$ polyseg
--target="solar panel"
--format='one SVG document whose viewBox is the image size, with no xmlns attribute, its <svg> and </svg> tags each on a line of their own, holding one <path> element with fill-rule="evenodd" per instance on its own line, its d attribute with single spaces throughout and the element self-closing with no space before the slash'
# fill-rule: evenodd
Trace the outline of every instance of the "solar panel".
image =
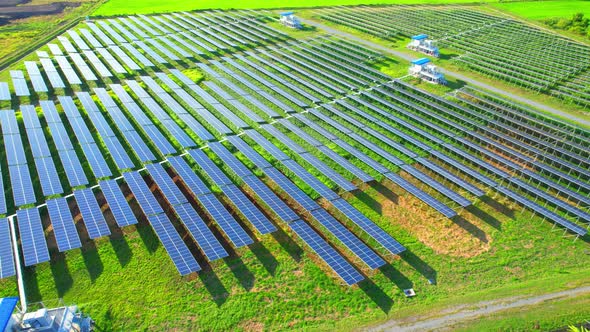
<svg viewBox="0 0 590 332">
<path fill-rule="evenodd" d="M 0 82 L 0 100 L 10 100 L 11 98 L 11 97 L 8 84 L 7 82 Z"/>
<path fill-rule="evenodd" d="M 76 154 L 75 150 L 64 150 L 58 152 L 61 161 L 64 169 L 66 173 L 67 178 L 71 186 L 75 187 L 88 184 L 88 180 L 85 174 L 82 166 Z"/>
<path fill-rule="evenodd" d="M 217 142 L 211 142 L 208 146 L 236 175 L 240 178 L 242 178 L 252 174 L 252 172 L 245 166 L 228 150 L 221 143 Z"/>
<path fill-rule="evenodd" d="M 152 62 L 135 48 L 134 46 L 128 43 L 122 43 L 123 47 L 128 50 L 129 53 L 136 59 L 145 67 L 152 67 L 156 65 Z M 121 54 L 120 56 L 119 54 L 120 58 L 124 59 Z"/>
<path fill-rule="evenodd" d="M 319 194 L 326 199 L 331 200 L 339 198 L 337 194 L 325 185 L 300 165 L 292 160 L 285 160 L 281 162 L 292 172 L 310 187 Z"/>
<path fill-rule="evenodd" d="M 358 283 L 365 278 L 349 263 L 316 232 L 307 224 L 300 219 L 289 224 L 291 228 L 317 255 L 341 278 L 349 285 L 352 285 Z"/>
<path fill-rule="evenodd" d="M 19 71 L 11 70 L 10 73 L 14 88 L 15 94 L 17 96 L 30 96 L 30 92 L 23 74 L 22 71 Z"/>
<path fill-rule="evenodd" d="M 136 199 L 146 216 L 150 216 L 159 214 L 164 213 L 164 211 L 156 199 L 148 186 L 139 172 L 135 171 L 131 172 L 123 173 L 123 176 L 128 185 Z"/>
<path fill-rule="evenodd" d="M 52 157 L 42 157 L 40 158 L 35 158 L 35 163 L 42 190 L 44 196 L 49 196 L 57 194 L 61 194 L 64 192 L 54 163 Z"/>
<path fill-rule="evenodd" d="M 26 205 L 35 203 L 36 201 L 35 195 L 31 178 L 28 167 L 28 165 L 17 165 L 9 166 L 10 183 L 11 185 L 13 195 L 14 205 L 18 207 Z"/>
<path fill-rule="evenodd" d="M 46 45 L 49 47 L 49 48 L 52 54 L 57 56 L 58 55 L 63 55 L 63 53 L 59 46 L 56 44 L 54 44 L 50 43 Z"/>
<path fill-rule="evenodd" d="M 557 214 L 538 204 L 514 192 L 502 186 L 497 186 L 496 190 L 513 200 L 527 208 L 532 210 L 542 216 L 549 219 L 571 231 L 580 236 L 583 236 L 587 234 L 587 230 L 584 228 L 576 224 L 571 222 Z"/>
<path fill-rule="evenodd" d="M 180 176 L 183 181 L 192 192 L 193 192 L 196 196 L 212 192 L 209 189 L 193 170 L 190 166 L 182 157 L 178 156 L 170 157 L 169 156 L 168 161 L 175 171 Z"/>
<path fill-rule="evenodd" d="M 366 183 L 374 180 L 373 177 L 366 173 L 362 170 L 356 166 L 352 164 L 349 160 L 341 156 L 329 148 L 325 146 L 319 146 L 318 149 L 325 155 L 352 174 L 357 178 Z"/>
<path fill-rule="evenodd" d="M 141 162 L 143 163 L 156 160 L 156 157 L 137 132 L 133 130 L 134 131 L 130 131 L 122 132 L 127 142 L 132 148 Z"/>
<path fill-rule="evenodd" d="M 90 68 L 83 59 L 80 54 L 76 53 L 72 53 L 69 55 L 72 60 L 86 81 L 95 81 L 99 79 L 94 75 L 94 74 Z"/>
<path fill-rule="evenodd" d="M 190 203 L 186 203 L 174 206 L 174 210 L 193 238 L 204 253 L 210 262 L 222 258 L 229 256 L 227 252 L 208 227 L 195 210 Z"/>
<path fill-rule="evenodd" d="M 178 271 L 182 276 L 202 270 L 201 268 L 184 242 L 168 218 L 165 214 L 150 215 L 148 219 L 152 227 L 172 260 Z"/>
<path fill-rule="evenodd" d="M 152 178 L 157 185 L 160 189 L 170 204 L 174 206 L 175 205 L 187 203 L 188 201 L 161 164 L 150 164 L 145 166 L 146 167 Z"/>
<path fill-rule="evenodd" d="M 237 248 L 254 243 L 253 241 L 240 225 L 215 196 L 214 194 L 210 193 L 196 197 L 212 218 L 220 227 L 234 245 Z"/>
<path fill-rule="evenodd" d="M 167 61 L 162 57 L 154 51 L 154 50 L 144 43 L 140 41 L 136 41 L 134 44 L 138 46 L 147 54 L 154 60 L 158 63 L 163 64 L 168 64 L 168 61 Z M 160 47 L 162 47 L 161 44 Z"/>
<path fill-rule="evenodd" d="M 443 185 L 437 181 L 413 167 L 408 165 L 403 165 L 402 169 L 409 174 L 420 181 L 433 188 L 461 206 L 464 207 L 471 205 L 470 201 L 459 194 L 448 188 Z"/>
<path fill-rule="evenodd" d="M 2 176 L 0 176 L 0 214 L 6 214 L 7 210 L 6 200 L 5 193 L 4 182 L 2 178 Z M 1 174 L 1 170 L 0 172 Z"/>
<path fill-rule="evenodd" d="M 109 47 L 112 52 L 128 67 L 133 71 L 137 71 L 141 69 L 142 68 L 118 46 L 114 45 L 113 45 Z M 143 58 L 148 62 L 147 58 Z M 123 70 L 125 70 L 124 67 Z"/>
<path fill-rule="evenodd" d="M 424 158 L 417 158 L 416 161 L 417 161 L 428 169 L 440 175 L 449 181 L 453 183 L 466 190 L 475 196 L 480 197 L 486 193 L 484 191 L 465 181 L 459 178 L 445 169 L 434 163 Z"/>
<path fill-rule="evenodd" d="M 98 147 L 94 142 L 90 144 L 82 145 L 81 147 L 92 170 L 96 178 L 100 178 L 107 177 L 113 175 L 107 163 Z"/>
<path fill-rule="evenodd" d="M 238 136 L 227 136 L 227 140 L 234 146 L 259 168 L 262 169 L 272 167 L 272 165 Z"/>
<path fill-rule="evenodd" d="M 223 186 L 222 191 L 237 208 L 256 229 L 262 234 L 266 234 L 271 233 L 277 230 L 276 228 L 266 217 L 245 195 L 237 186 L 233 185 Z"/>
<path fill-rule="evenodd" d="M 299 219 L 298 215 L 258 178 L 254 176 L 249 176 L 242 179 L 246 185 L 250 187 L 253 193 L 257 195 L 265 204 L 269 206 L 272 211 L 282 220 L 287 223 Z"/>
<path fill-rule="evenodd" d="M 229 185 L 233 183 L 219 168 L 216 164 L 211 161 L 207 155 L 201 150 L 194 149 L 188 151 L 189 155 L 196 161 L 199 166 L 213 181 L 216 185 L 221 186 Z"/>
<path fill-rule="evenodd" d="M 33 87 L 36 92 L 47 92 L 48 90 L 44 80 L 35 61 L 25 61 L 24 63 L 32 83 Z"/>
<path fill-rule="evenodd" d="M 299 155 L 314 167 L 326 177 L 336 184 L 340 188 L 345 191 L 352 191 L 358 188 L 350 182 L 323 162 L 314 156 L 309 153 Z"/>
<path fill-rule="evenodd" d="M 82 82 L 77 74 L 74 70 L 65 56 L 55 56 L 55 60 L 56 60 L 60 68 L 64 74 L 66 78 L 66 79 L 70 85 L 78 85 L 82 84 Z"/>
<path fill-rule="evenodd" d="M 98 182 L 100 187 L 118 226 L 123 227 L 137 223 L 137 220 L 119 186 L 115 180 L 106 180 Z"/>
<path fill-rule="evenodd" d="M 472 178 L 490 187 L 494 187 L 498 184 L 488 177 L 466 166 L 447 156 L 443 154 L 438 151 L 432 151 L 431 154 L 437 158 L 441 160 L 455 168 L 468 175 Z"/>
<path fill-rule="evenodd" d="M 314 201 L 298 187 L 285 176 L 281 172 L 274 168 L 268 168 L 264 170 L 266 175 L 274 182 L 297 203 L 302 206 L 305 210 L 310 211 L 320 208 L 315 201 Z"/>
<path fill-rule="evenodd" d="M 387 178 L 408 192 L 436 210 L 441 213 L 448 218 L 452 218 L 458 214 L 453 210 L 433 197 L 418 188 L 398 175 L 393 173 L 388 173 L 384 174 Z"/>
<path fill-rule="evenodd" d="M 141 126 L 156 147 L 163 155 L 172 154 L 177 153 L 177 151 L 172 145 L 169 140 L 165 137 L 157 127 L 153 125 L 149 125 L 145 126 Z"/>
<path fill-rule="evenodd" d="M 272 136 L 293 151 L 298 154 L 306 153 L 308 151 L 302 147 L 280 131 L 272 125 L 267 124 L 265 125 L 261 125 L 261 129 L 262 128 Z"/>
<path fill-rule="evenodd" d="M 12 246 L 12 242 L 10 229 L 9 222 L 6 218 L 0 218 L 0 279 L 7 278 L 15 275 L 16 273 Z"/>
<path fill-rule="evenodd" d="M 110 235 L 111 233 L 93 192 L 89 187 L 81 190 L 75 190 L 74 194 L 77 204 L 90 238 L 92 239 L 96 239 L 101 237 Z"/>
<path fill-rule="evenodd" d="M 77 32 L 72 30 L 68 30 L 68 33 L 70 36 L 74 41 L 80 50 L 88 50 L 90 49 L 88 45 L 85 42 L 78 34 Z"/>
<path fill-rule="evenodd" d="M 19 210 L 16 212 L 24 259 L 25 266 L 30 266 L 49 261 L 50 259 L 44 231 L 38 209 L 36 208 L 31 208 L 29 209 Z"/>
<path fill-rule="evenodd" d="M 327 212 L 322 209 L 311 211 L 311 214 L 323 227 L 341 242 L 370 268 L 374 269 L 384 265 L 386 262 L 364 243 L 360 240 L 350 231 Z"/>
<path fill-rule="evenodd" d="M 16 165 L 23 165 L 27 163 L 27 161 L 24 150 L 23 144 L 19 135 L 15 134 L 8 134 L 4 133 L 4 140 L 6 152 L 6 156 L 9 166 Z"/>
<path fill-rule="evenodd" d="M 122 74 L 126 74 L 127 72 L 123 67 L 113 56 L 109 51 L 110 50 L 100 47 L 95 49 L 102 57 L 107 63 L 115 73 Z"/>
<path fill-rule="evenodd" d="M 282 161 L 290 158 L 282 151 L 270 142 L 259 133 L 252 129 L 245 131 L 247 136 L 254 140 L 255 142 L 261 146 L 270 154 L 276 159 Z"/>
<path fill-rule="evenodd" d="M 66 198 L 59 198 L 55 199 L 51 199 L 46 201 L 48 211 L 51 221 L 58 248 L 60 252 L 65 252 L 65 251 L 81 247 L 81 243 L 71 214 L 69 208 Z"/>
</svg>

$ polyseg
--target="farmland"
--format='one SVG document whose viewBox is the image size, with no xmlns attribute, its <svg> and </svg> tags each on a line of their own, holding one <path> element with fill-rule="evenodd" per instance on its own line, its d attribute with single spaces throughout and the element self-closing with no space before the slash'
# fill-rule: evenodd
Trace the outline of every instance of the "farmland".
<svg viewBox="0 0 590 332">
<path fill-rule="evenodd" d="M 537 2 L 499 3 L 492 4 L 492 6 L 501 10 L 506 11 L 525 18 L 535 20 L 541 20 L 551 18 L 568 18 L 577 13 L 582 13 L 589 17 L 590 13 L 590 3 L 587 1 L 544 1 L 541 3 Z"/>
<path fill-rule="evenodd" d="M 443 311 L 484 301 L 547 293 L 589 285 L 588 224 L 590 220 L 590 130 L 556 119 L 503 96 L 451 79 L 447 87 L 430 86 L 407 76 L 407 63 L 376 50 L 311 27 L 298 32 L 282 27 L 268 11 L 230 10 L 98 18 L 83 22 L 47 43 L 6 76 L 10 84 L 0 84 L 0 114 L 2 186 L 0 229 L 0 258 L 0 296 L 17 295 L 15 254 L 22 264 L 29 311 L 44 303 L 75 303 L 95 320 L 99 330 L 350 330 L 392 319 L 435 317 Z M 444 41 L 451 52 L 476 49 L 463 38 L 493 25 L 501 35 L 529 27 L 468 7 L 434 8 L 421 6 L 411 10 L 388 7 L 310 9 L 313 18 L 393 44 L 402 44 L 418 29 Z M 528 329 L 533 319 L 542 330 L 579 322 L 590 314 L 583 294 L 578 298 L 534 308 L 540 312 L 512 311 L 503 319 L 459 323 L 458 328 L 481 330 Z M 542 84 L 532 79 L 555 75 L 554 87 L 568 86 L 559 67 L 546 72 L 526 68 L 511 84 Z M 443 33 L 437 25 L 415 26 L 404 22 L 443 14 L 455 23 Z M 563 39 L 552 55 L 584 57 L 584 48 Z M 475 60 L 500 62 L 506 59 L 486 59 L 476 53 L 460 57 L 474 68 Z M 377 26 L 372 17 L 381 14 L 398 23 Z M 408 299 L 402 292 L 413 287 L 418 296 Z M 547 37 L 531 27 L 528 33 L 542 40 Z M 117 10 L 132 11 L 133 1 Z M 162 13 L 183 8 L 154 8 Z M 113 10 L 108 3 L 96 15 Z M 568 303 L 581 304 L 577 310 L 569 310 Z M 337 18 L 356 17 L 340 25 Z M 494 35 L 482 33 L 490 44 Z M 10 234 L 19 240 L 12 248 Z M 508 78 L 490 75 L 490 81 Z"/>
</svg>

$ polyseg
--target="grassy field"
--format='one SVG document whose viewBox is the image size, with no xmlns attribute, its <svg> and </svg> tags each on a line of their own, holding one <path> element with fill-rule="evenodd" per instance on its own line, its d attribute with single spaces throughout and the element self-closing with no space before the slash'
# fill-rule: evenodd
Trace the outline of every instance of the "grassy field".
<svg viewBox="0 0 590 332">
<path fill-rule="evenodd" d="M 316 1 L 308 0 L 299 0 L 286 2 L 278 0 L 262 1 L 264 0 L 240 1 L 238 2 L 230 0 L 206 0 L 200 1 L 184 0 L 163 2 L 158 0 L 110 0 L 99 8 L 93 15 L 100 16 L 106 16 L 130 14 L 143 14 L 191 10 L 214 9 L 242 9 L 271 8 L 294 8 L 345 5 L 374 4 L 437 4 L 460 3 L 473 3 L 473 0 L 320 0 Z M 482 2 L 496 2 L 492 0 L 485 0 Z"/>
<path fill-rule="evenodd" d="M 570 17 L 576 13 L 583 13 L 587 16 L 590 16 L 590 1 L 586 1 L 582 0 L 578 1 L 564 0 L 559 1 L 542 1 L 520 2 L 494 3 L 492 6 L 528 19 L 539 20 L 557 17 Z"/>
<path fill-rule="evenodd" d="M 0 27 L 0 63 L 2 63 L 15 54 L 33 46 L 42 46 L 36 44 L 45 38 L 50 37 L 60 29 L 65 27 L 71 22 L 87 15 L 100 0 L 80 0 L 80 7 L 68 7 L 61 14 L 42 16 L 38 16 L 17 20 Z M 27 5 L 35 5 L 58 2 L 63 2 L 66 0 L 34 0 Z"/>
<path fill-rule="evenodd" d="M 152 230 L 145 222 L 97 242 L 86 242 L 83 249 L 62 254 L 52 254 L 53 262 L 26 270 L 27 293 L 30 302 L 63 298 L 66 303 L 77 303 L 96 320 L 102 331 L 173 330 L 197 329 L 221 331 L 234 330 L 242 331 L 302 329 L 345 330 L 389 319 L 432 313 L 448 306 L 522 294 L 536 294 L 590 283 L 590 256 L 583 254 L 588 247 L 587 242 L 562 238 L 559 232 L 551 232 L 551 224 L 518 212 L 503 210 L 507 216 L 492 209 L 493 202 L 479 202 L 473 210 L 464 214 L 465 221 L 459 222 L 430 218 L 410 208 L 416 202 L 408 196 L 398 196 L 382 186 L 372 186 L 350 198 L 355 205 L 408 247 L 408 252 L 381 270 L 367 273 L 370 279 L 352 288 L 341 285 L 318 266 L 320 262 L 287 233 L 264 237 L 248 248 L 240 249 L 229 258 L 212 264 L 196 277 L 180 278 Z M 16 295 L 14 280 L 0 281 L 0 296 Z M 566 322 L 579 319 L 581 311 L 573 312 L 565 306 L 556 311 Z M 419 293 L 416 298 L 406 299 L 400 290 L 412 287 Z M 527 320 L 511 322 L 512 328 L 531 326 Z M 472 213 L 487 216 L 485 222 L 472 217 Z M 429 285 L 428 279 L 436 280 L 436 285 Z"/>
</svg>

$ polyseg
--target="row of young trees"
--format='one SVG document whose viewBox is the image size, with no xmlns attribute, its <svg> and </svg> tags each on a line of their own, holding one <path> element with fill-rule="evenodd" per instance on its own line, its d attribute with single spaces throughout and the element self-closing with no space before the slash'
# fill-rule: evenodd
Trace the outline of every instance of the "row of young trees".
<svg viewBox="0 0 590 332">
<path fill-rule="evenodd" d="M 564 30 L 571 31 L 578 34 L 586 36 L 590 39 L 590 19 L 586 17 L 585 18 L 583 13 L 576 13 L 570 18 L 553 18 L 545 20 L 544 23 L 553 28 L 558 29 Z"/>
</svg>

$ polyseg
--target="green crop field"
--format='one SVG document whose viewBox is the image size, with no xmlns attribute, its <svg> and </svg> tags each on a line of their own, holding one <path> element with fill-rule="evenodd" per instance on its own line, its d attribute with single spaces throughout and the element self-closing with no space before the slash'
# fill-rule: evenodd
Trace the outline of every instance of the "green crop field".
<svg viewBox="0 0 590 332">
<path fill-rule="evenodd" d="M 587 16 L 590 16 L 590 1 L 571 1 L 568 0 L 564 1 L 542 1 L 520 2 L 496 3 L 492 5 L 495 7 L 528 19 L 539 20 L 558 17 L 570 17 L 576 13 L 583 13 Z"/>
<path fill-rule="evenodd" d="M 219 0 L 209 0 L 199 1 L 185 0 L 175 1 L 145 0 L 110 0 L 99 8 L 93 15 L 104 16 L 132 14 L 145 14 L 163 12 L 211 9 L 242 9 L 271 8 L 292 8 L 345 5 L 359 5 L 363 4 L 367 5 L 384 4 L 440 4 L 463 3 L 473 3 L 473 0 L 318 0 L 320 1 L 306 0 L 287 1 L 273 0 L 268 1 L 260 0 L 245 1 Z"/>
</svg>

